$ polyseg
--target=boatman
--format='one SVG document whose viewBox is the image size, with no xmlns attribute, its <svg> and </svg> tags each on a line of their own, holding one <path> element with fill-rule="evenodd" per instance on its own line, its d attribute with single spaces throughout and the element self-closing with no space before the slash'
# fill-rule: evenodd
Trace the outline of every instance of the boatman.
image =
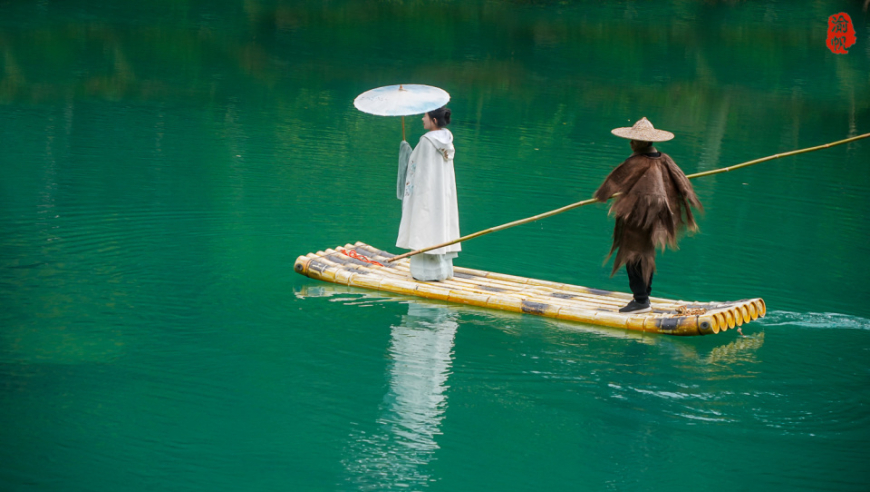
<svg viewBox="0 0 870 492">
<path fill-rule="evenodd" d="M 611 132 L 617 136 L 631 140 L 632 155 L 611 172 L 594 196 L 598 200 L 604 202 L 619 192 L 610 208 L 610 214 L 616 216 L 612 247 L 608 259 L 616 252 L 611 277 L 625 264 L 633 300 L 620 309 L 620 313 L 641 313 L 650 311 L 650 296 L 655 263 L 656 247 L 677 249 L 677 236 L 687 228 L 694 233 L 698 228 L 689 206 L 702 210 L 701 204 L 695 194 L 691 183 L 669 155 L 657 151 L 652 142 L 662 142 L 675 138 L 671 132 L 655 129 L 650 121 L 644 117 L 631 127 L 616 128 Z"/>
</svg>

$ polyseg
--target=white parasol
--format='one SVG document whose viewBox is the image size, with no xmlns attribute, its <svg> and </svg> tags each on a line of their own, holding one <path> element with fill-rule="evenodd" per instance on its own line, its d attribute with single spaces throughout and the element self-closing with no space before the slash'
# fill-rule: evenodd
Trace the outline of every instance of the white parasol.
<svg viewBox="0 0 870 492">
<path fill-rule="evenodd" d="M 450 99 L 449 93 L 439 88 L 427 85 L 413 84 L 402 84 L 381 87 L 364 92 L 355 98 L 354 105 L 357 109 L 367 113 L 383 116 L 402 116 L 403 141 L 405 139 L 404 124 L 404 116 L 425 113 L 443 107 Z"/>
</svg>

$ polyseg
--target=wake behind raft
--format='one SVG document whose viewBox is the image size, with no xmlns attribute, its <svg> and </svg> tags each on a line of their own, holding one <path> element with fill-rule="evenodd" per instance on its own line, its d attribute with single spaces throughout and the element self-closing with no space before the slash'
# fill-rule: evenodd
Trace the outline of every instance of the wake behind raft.
<svg viewBox="0 0 870 492">
<path fill-rule="evenodd" d="M 439 282 L 422 282 L 411 278 L 409 258 L 393 260 L 397 256 L 360 242 L 297 257 L 294 268 L 297 273 L 319 280 L 344 285 L 444 301 L 555 318 L 564 320 L 646 332 L 682 336 L 708 335 L 735 328 L 765 315 L 766 309 L 764 301 L 760 298 L 729 302 L 689 302 L 650 297 L 652 311 L 643 313 L 620 313 L 619 309 L 633 297 L 629 294 L 459 267 L 454 267 L 454 278 Z"/>
</svg>

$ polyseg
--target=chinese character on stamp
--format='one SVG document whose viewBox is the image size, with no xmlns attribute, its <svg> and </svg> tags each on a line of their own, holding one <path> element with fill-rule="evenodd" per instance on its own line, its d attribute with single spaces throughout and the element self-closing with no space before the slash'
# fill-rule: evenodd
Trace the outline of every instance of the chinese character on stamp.
<svg viewBox="0 0 870 492">
<path fill-rule="evenodd" d="M 846 13 L 843 12 L 829 16 L 828 21 L 827 40 L 826 44 L 831 51 L 836 54 L 844 54 L 848 53 L 847 49 L 855 44 L 856 40 L 856 34 L 850 16 Z"/>
</svg>

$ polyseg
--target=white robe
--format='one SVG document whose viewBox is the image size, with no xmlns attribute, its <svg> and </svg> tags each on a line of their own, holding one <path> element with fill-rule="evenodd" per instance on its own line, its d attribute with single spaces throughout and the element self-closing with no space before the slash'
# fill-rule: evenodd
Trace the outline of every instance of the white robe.
<svg viewBox="0 0 870 492">
<path fill-rule="evenodd" d="M 403 196 L 402 215 L 396 247 L 415 250 L 454 240 L 460 238 L 459 229 L 458 210 L 453 159 L 455 152 L 453 144 L 453 135 L 445 128 L 424 134 L 408 160 L 404 180 L 399 181 L 398 192 Z M 460 243 L 440 248 L 427 252 L 431 255 L 441 255 L 452 253 L 451 258 L 461 249 Z M 400 148 L 400 160 L 399 179 L 402 175 L 402 161 L 410 147 L 408 143 L 403 141 Z"/>
</svg>

